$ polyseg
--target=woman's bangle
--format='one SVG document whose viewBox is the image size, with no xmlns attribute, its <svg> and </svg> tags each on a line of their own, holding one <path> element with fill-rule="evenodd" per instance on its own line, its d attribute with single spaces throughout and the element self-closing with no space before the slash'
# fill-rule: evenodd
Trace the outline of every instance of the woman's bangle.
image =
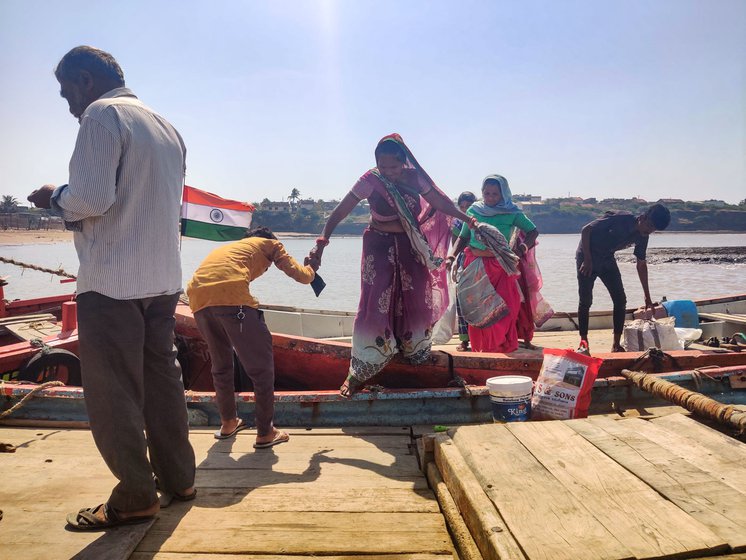
<svg viewBox="0 0 746 560">
<path fill-rule="evenodd" d="M 321 236 L 316 239 L 316 242 L 317 246 L 326 247 L 329 243 L 329 239 Z"/>
</svg>

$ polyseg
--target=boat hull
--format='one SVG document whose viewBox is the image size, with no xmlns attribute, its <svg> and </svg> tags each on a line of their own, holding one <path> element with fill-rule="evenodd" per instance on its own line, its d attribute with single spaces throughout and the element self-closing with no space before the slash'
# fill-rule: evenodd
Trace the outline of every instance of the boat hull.
<svg viewBox="0 0 746 560">
<path fill-rule="evenodd" d="M 348 400 L 343 398 L 335 391 L 278 391 L 275 396 L 275 422 L 279 427 L 315 427 L 377 425 L 397 426 L 426 425 L 448 425 L 492 421 L 489 395 L 484 385 L 464 388 L 422 389 L 392 389 L 361 393 Z M 87 419 L 82 387 L 59 387 L 41 391 L 38 396 L 29 400 L 7 420 L 0 423 L 38 424 L 46 423 L 84 425 Z M 686 388 L 706 394 L 725 404 L 746 405 L 746 389 L 736 388 L 746 382 L 746 366 L 707 369 L 707 377 L 691 370 L 653 375 Z M 616 412 L 670 404 L 639 389 L 624 378 L 615 376 L 596 380 L 592 393 L 591 414 Z M 220 425 L 215 393 L 186 391 L 186 397 L 190 424 L 194 426 Z M 5 400 L 2 409 L 10 408 L 32 390 L 35 386 L 5 384 L 0 391 Z M 238 415 L 244 418 L 254 419 L 254 393 L 237 393 Z"/>
</svg>

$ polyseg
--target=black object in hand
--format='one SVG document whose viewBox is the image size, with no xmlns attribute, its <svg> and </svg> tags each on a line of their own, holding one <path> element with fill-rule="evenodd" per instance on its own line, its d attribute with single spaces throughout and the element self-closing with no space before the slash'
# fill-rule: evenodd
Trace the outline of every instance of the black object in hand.
<svg viewBox="0 0 746 560">
<path fill-rule="evenodd" d="M 314 279 L 310 284 L 317 298 L 323 290 L 325 288 L 326 284 L 319 274 L 316 272 Z"/>
</svg>

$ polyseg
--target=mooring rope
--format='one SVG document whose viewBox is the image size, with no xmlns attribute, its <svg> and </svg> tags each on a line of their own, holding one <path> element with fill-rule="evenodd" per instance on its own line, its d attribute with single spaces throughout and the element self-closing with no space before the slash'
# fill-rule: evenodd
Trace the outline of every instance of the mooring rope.
<svg viewBox="0 0 746 560">
<path fill-rule="evenodd" d="M 48 381 L 35 387 L 18 402 L 9 409 L 0 413 L 0 420 L 10 415 L 24 406 L 26 401 L 31 398 L 36 393 L 47 388 L 58 386 L 64 386 L 65 384 L 60 381 Z"/>
<path fill-rule="evenodd" d="M 683 407 L 696 414 L 730 426 L 738 430 L 742 433 L 746 432 L 746 412 L 739 410 L 733 406 L 723 404 L 702 394 L 686 389 L 668 381 L 654 377 L 643 372 L 632 371 L 624 369 L 620 374 L 629 380 L 641 389 L 656 396 Z"/>
<path fill-rule="evenodd" d="M 11 258 L 0 257 L 0 262 L 17 266 L 25 269 L 29 269 L 44 272 L 63 277 L 73 279 L 77 279 L 77 277 L 67 272 L 60 267 L 59 269 L 51 269 L 31 264 L 21 262 Z"/>
</svg>

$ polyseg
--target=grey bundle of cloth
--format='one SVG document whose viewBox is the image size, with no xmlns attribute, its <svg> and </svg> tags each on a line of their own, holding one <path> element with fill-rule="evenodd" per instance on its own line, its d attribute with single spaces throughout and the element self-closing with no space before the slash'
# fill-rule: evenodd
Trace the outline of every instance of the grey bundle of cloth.
<svg viewBox="0 0 746 560">
<path fill-rule="evenodd" d="M 494 254 L 498 262 L 506 273 L 511 276 L 519 274 L 518 267 L 518 263 L 520 259 L 510 248 L 508 242 L 503 234 L 495 227 L 486 223 L 478 223 L 476 227 L 472 232 L 476 239 L 485 246 L 488 250 Z"/>
</svg>

